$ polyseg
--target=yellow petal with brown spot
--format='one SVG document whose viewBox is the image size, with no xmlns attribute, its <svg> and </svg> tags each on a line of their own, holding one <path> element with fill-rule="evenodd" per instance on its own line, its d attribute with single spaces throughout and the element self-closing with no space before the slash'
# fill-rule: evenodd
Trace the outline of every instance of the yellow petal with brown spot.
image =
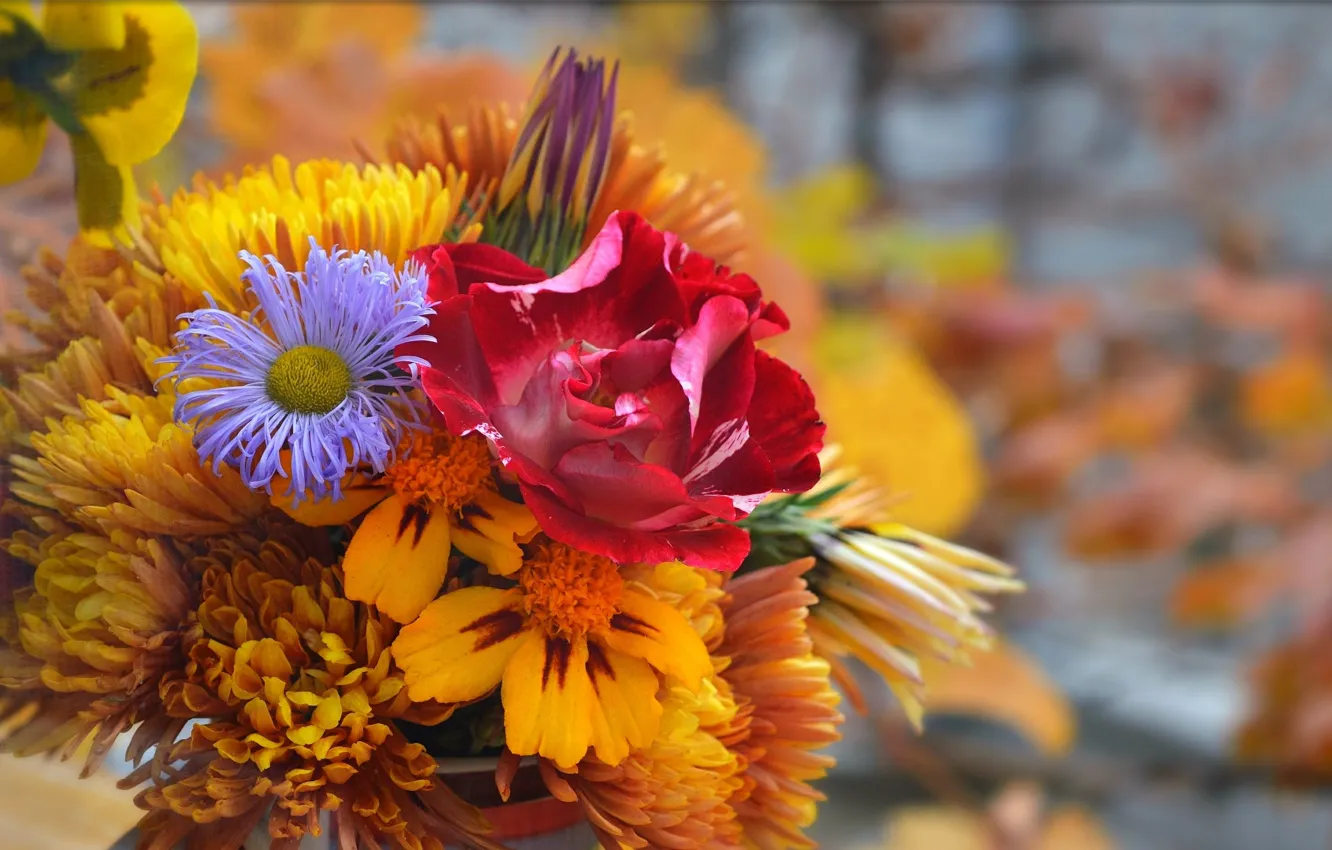
<svg viewBox="0 0 1332 850">
<path fill-rule="evenodd" d="M 352 537 L 343 561 L 346 596 L 352 600 L 371 603 L 399 623 L 411 623 L 437 595 L 447 574 L 451 540 L 448 515 L 442 511 L 431 512 L 420 505 L 410 504 L 394 493 L 384 500 L 367 515 Z"/>
<path fill-rule="evenodd" d="M 662 672 L 676 677 L 691 690 L 697 690 L 703 676 L 712 672 L 712 663 L 705 646 L 684 615 L 665 603 L 634 591 L 626 590 L 620 602 L 619 611 L 612 619 L 610 627 L 602 636 L 610 647 L 632 657 L 641 658 Z"/>
<path fill-rule="evenodd" d="M 483 587 L 470 587 L 451 592 L 431 603 L 414 622 L 402 629 L 392 647 L 393 656 L 403 673 L 411 700 L 421 702 L 433 699 L 445 703 L 465 702 L 482 697 L 498 686 L 509 661 L 527 630 L 527 622 L 520 609 L 521 597 L 517 591 Z"/>
<path fill-rule="evenodd" d="M 507 746 L 517 755 L 541 755 L 567 771 L 573 769 L 586 753 L 593 741 L 594 694 L 588 672 L 588 645 L 585 639 L 568 640 L 530 632 L 529 637 L 518 647 L 504 672 L 502 690 Z"/>
<path fill-rule="evenodd" d="M 659 676 L 646 661 L 605 647 L 594 640 L 588 642 L 587 672 L 593 696 L 592 718 L 592 744 L 599 759 L 609 765 L 617 765 L 633 751 L 647 747 L 657 736 L 663 709 L 656 696 L 660 686 Z"/>
<path fill-rule="evenodd" d="M 491 574 L 507 576 L 517 571 L 523 562 L 523 554 L 518 544 L 529 539 L 538 528 L 536 519 L 524 505 L 513 502 L 491 491 L 482 491 L 471 504 L 464 507 L 461 518 L 454 521 L 453 545 L 470 558 L 486 565 Z"/>
</svg>

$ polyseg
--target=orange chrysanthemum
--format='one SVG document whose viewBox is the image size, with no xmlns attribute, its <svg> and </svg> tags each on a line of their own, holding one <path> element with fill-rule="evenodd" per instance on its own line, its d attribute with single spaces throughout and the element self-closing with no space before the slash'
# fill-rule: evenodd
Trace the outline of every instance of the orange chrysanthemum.
<svg viewBox="0 0 1332 850">
<path fill-rule="evenodd" d="M 686 614 L 712 652 L 715 671 L 697 692 L 665 684 L 661 695 L 664 711 L 661 731 L 651 743 L 613 767 L 589 756 L 573 770 L 546 770 L 547 785 L 558 798 L 580 802 L 604 849 L 686 847 L 703 850 L 801 848 L 815 847 L 802 831 L 814 821 L 820 795 L 809 785 L 834 764 L 832 758 L 815 752 L 839 738 L 838 695 L 830 688 L 828 663 L 817 657 L 805 627 L 810 605 L 817 601 L 802 576 L 814 562 L 808 559 L 783 566 L 763 568 L 723 584 L 721 576 L 672 563 L 629 570 L 636 584 Z"/>
<path fill-rule="evenodd" d="M 1251 676 L 1254 699 L 1250 715 L 1239 730 L 1237 749 L 1242 760 L 1274 767 L 1284 779 L 1296 783 L 1322 783 L 1332 776 L 1332 739 L 1326 719 L 1326 707 L 1332 695 L 1332 666 L 1326 651 L 1326 628 L 1277 647 L 1263 657 Z"/>
<path fill-rule="evenodd" d="M 489 825 L 434 779 L 436 763 L 423 746 L 405 740 L 396 721 L 433 724 L 448 718 L 452 706 L 412 702 L 387 650 L 397 628 L 385 615 L 342 597 L 340 573 L 282 543 L 268 542 L 252 550 L 223 541 L 192 566 L 202 574 L 202 597 L 195 622 L 186 638 L 189 660 L 181 674 L 165 679 L 159 693 L 168 714 L 200 721 L 186 738 L 159 750 L 158 758 L 122 783 L 130 787 L 149 777 L 154 781 L 137 799 L 149 812 L 141 826 L 145 850 L 166 850 L 187 837 L 212 847 L 249 833 L 267 811 L 271 850 L 295 848 L 304 835 L 320 835 L 319 812 L 332 810 L 343 848 L 377 848 L 386 842 L 406 850 L 442 850 L 444 840 L 478 848 L 498 847 L 483 837 Z"/>
<path fill-rule="evenodd" d="M 729 597 L 723 608 L 726 625 L 720 652 L 731 660 L 721 675 L 734 691 L 736 702 L 751 712 L 748 735 L 734 744 L 734 751 L 744 760 L 746 789 L 732 799 L 744 837 L 742 846 L 764 850 L 817 847 L 803 832 L 817 817 L 816 805 L 824 797 L 808 784 L 824 776 L 835 760 L 816 752 L 840 738 L 839 697 L 829 683 L 829 664 L 817 655 L 806 627 L 810 606 L 818 602 L 802 576 L 814 565 L 811 558 L 781 566 L 765 568 L 742 576 L 726 585 Z"/>
</svg>

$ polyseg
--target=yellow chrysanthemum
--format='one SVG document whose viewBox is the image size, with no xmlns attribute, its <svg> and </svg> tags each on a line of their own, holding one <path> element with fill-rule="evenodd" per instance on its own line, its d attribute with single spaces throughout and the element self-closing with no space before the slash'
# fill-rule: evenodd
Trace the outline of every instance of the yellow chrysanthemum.
<svg viewBox="0 0 1332 850">
<path fill-rule="evenodd" d="M 718 690 L 714 677 L 708 677 L 698 691 L 677 686 L 668 688 L 662 696 L 663 713 L 659 730 L 650 743 L 613 767 L 593 757 L 584 760 L 575 772 L 551 778 L 552 790 L 562 799 L 579 801 L 603 848 L 614 850 L 629 848 L 685 847 L 710 850 L 741 846 L 736 812 L 730 801 L 746 786 L 740 774 L 745 762 L 717 735 L 733 726 L 738 708 L 729 694 Z"/>
<path fill-rule="evenodd" d="M 239 179 L 229 178 L 220 184 L 197 178 L 194 192 L 182 190 L 144 218 L 144 238 L 159 258 L 163 271 L 181 282 L 201 306 L 203 293 L 210 294 L 222 310 L 243 311 L 255 307 L 240 277 L 245 268 L 239 254 L 243 249 L 259 256 L 274 255 L 286 269 L 304 268 L 312 237 L 324 249 L 379 251 L 394 265 L 400 265 L 412 249 L 436 242 L 456 226 L 470 177 L 451 167 L 427 167 L 412 171 L 402 166 L 356 166 L 329 160 L 310 161 L 294 166 L 280 155 L 267 167 L 250 169 Z M 463 224 L 456 235 L 456 241 L 473 241 L 480 227 Z"/>
<path fill-rule="evenodd" d="M 84 400 L 80 416 L 71 416 L 30 437 L 35 458 L 16 456 L 11 460 L 17 480 L 11 485 L 12 495 L 25 503 L 58 512 L 89 527 L 106 531 L 125 530 L 144 535 L 185 536 L 222 534 L 247 524 L 263 512 L 268 499 L 246 488 L 234 469 L 216 473 L 205 467 L 192 446 L 190 429 L 173 424 L 172 415 L 173 395 L 133 396 L 111 387 L 107 402 Z"/>
</svg>

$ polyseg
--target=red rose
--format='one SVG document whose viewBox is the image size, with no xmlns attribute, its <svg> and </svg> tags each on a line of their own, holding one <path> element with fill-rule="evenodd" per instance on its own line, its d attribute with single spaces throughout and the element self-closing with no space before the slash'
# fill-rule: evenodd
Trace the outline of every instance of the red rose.
<svg viewBox="0 0 1332 850">
<path fill-rule="evenodd" d="M 438 302 L 430 331 L 439 342 L 410 350 L 424 361 L 423 387 L 455 433 L 480 432 L 494 442 L 501 460 L 517 479 L 526 502 L 551 538 L 625 562 L 681 562 L 724 570 L 737 568 L 750 549 L 746 532 L 722 520 L 742 519 L 770 492 L 799 492 L 817 482 L 823 430 L 808 386 L 792 368 L 755 347 L 755 340 L 786 330 L 787 318 L 773 305 L 764 304 L 755 282 L 688 251 L 673 235 L 657 231 L 635 213 L 615 213 L 587 250 L 564 272 L 552 278 L 498 248 L 478 244 L 423 247 L 414 256 L 430 273 L 430 296 Z"/>
</svg>

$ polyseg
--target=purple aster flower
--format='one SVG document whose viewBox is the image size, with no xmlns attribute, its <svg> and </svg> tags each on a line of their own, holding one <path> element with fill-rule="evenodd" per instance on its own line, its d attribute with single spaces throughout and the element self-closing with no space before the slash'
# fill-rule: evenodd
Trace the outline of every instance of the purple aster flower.
<svg viewBox="0 0 1332 850">
<path fill-rule="evenodd" d="M 212 307 L 181 315 L 189 326 L 178 333 L 176 351 L 162 361 L 173 365 L 178 388 L 186 379 L 206 379 L 206 386 L 181 393 L 173 410 L 176 421 L 194 425 L 196 451 L 219 472 L 223 463 L 236 467 L 247 485 L 271 493 L 274 476 L 288 477 L 282 453 L 290 452 L 288 495 L 341 498 L 341 481 L 350 469 L 368 466 L 381 473 L 394 454 L 404 429 L 419 424 L 419 407 L 408 395 L 421 364 L 416 358 L 395 356 L 397 345 L 434 339 L 418 332 L 427 324 L 426 274 L 413 263 L 399 274 L 382 254 L 327 252 L 312 241 L 304 273 L 288 272 L 270 255 L 267 269 L 257 256 L 242 251 L 240 257 L 250 268 L 241 276 L 260 305 L 248 318 Z"/>
</svg>

